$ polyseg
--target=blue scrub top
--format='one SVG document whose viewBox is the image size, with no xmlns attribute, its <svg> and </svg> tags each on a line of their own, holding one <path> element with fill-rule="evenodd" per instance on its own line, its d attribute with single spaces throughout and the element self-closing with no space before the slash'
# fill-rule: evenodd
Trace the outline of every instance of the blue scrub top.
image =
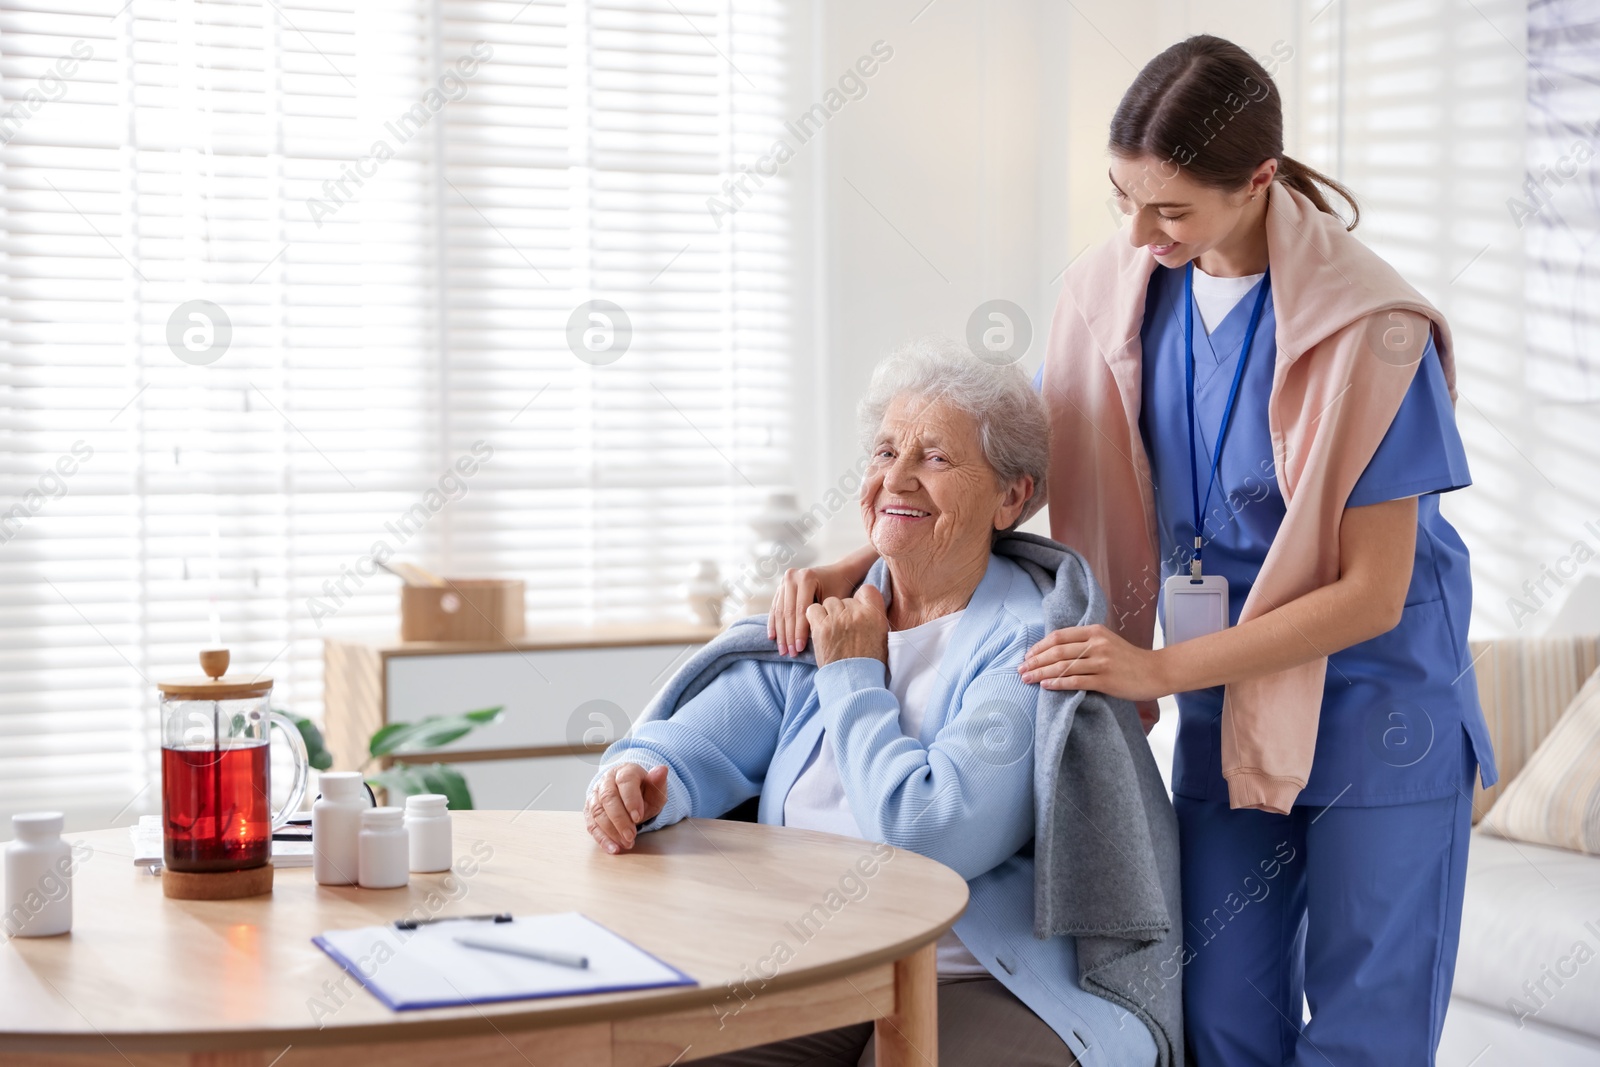
<svg viewBox="0 0 1600 1067">
<path fill-rule="evenodd" d="M 1467 643 L 1471 590 L 1467 548 L 1440 513 L 1438 494 L 1471 484 L 1438 353 L 1431 339 L 1398 413 L 1347 502 L 1349 507 L 1419 496 L 1415 560 L 1401 621 L 1393 630 L 1330 656 L 1312 772 L 1298 804 L 1379 805 L 1445 797 L 1472 786 L 1462 780 L 1463 730 L 1489 785 L 1496 777 Z M 1223 574 L 1229 582 L 1230 622 L 1235 623 L 1284 516 L 1269 434 L 1268 409 L 1276 353 L 1274 312 L 1270 292 L 1250 354 L 1205 518 L 1204 572 Z M 1194 536 L 1183 354 L 1183 272 L 1158 266 L 1151 278 L 1141 336 L 1143 345 L 1141 430 L 1152 467 L 1164 576 L 1188 572 Z M 1195 310 L 1196 447 L 1202 496 L 1220 421 L 1257 290 L 1250 291 L 1208 337 Z M 1227 801 L 1220 755 L 1222 686 L 1177 695 L 1179 727 L 1173 775 L 1174 793 L 1197 799 Z"/>
</svg>

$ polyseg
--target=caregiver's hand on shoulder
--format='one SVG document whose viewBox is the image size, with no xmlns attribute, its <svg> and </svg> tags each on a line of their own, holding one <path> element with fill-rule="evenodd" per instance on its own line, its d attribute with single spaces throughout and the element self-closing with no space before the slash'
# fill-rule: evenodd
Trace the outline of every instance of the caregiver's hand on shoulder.
<svg viewBox="0 0 1600 1067">
<path fill-rule="evenodd" d="M 876 587 L 868 585 L 862 587 L 854 597 L 842 599 L 833 596 L 818 604 L 811 604 L 805 613 L 814 638 L 816 659 L 819 667 L 840 660 L 852 658 L 874 658 L 887 665 L 889 627 L 882 595 Z"/>
<path fill-rule="evenodd" d="M 832 598 L 841 599 L 850 596 L 857 580 L 852 568 L 841 562 L 836 564 L 786 570 L 775 593 L 768 619 L 768 636 L 777 641 L 781 654 L 796 655 L 804 650 L 809 635 L 808 608 Z"/>
<path fill-rule="evenodd" d="M 864 581 L 877 557 L 876 551 L 868 545 L 828 565 L 786 570 L 775 594 L 768 618 L 768 637 L 776 641 L 782 654 L 793 656 L 803 652 L 809 635 L 808 608 L 832 598 L 846 598 Z"/>
<path fill-rule="evenodd" d="M 1135 701 L 1155 699 L 1170 692 L 1160 674 L 1161 660 L 1156 652 L 1139 648 L 1125 640 L 1104 625 L 1097 624 L 1054 630 L 1030 649 L 1019 668 L 1024 682 L 1058 690 L 1095 690 L 1111 696 Z"/>
<path fill-rule="evenodd" d="M 637 836 L 637 824 L 647 822 L 661 812 L 667 799 L 668 768 L 664 765 L 648 770 L 634 763 L 622 763 L 607 770 L 587 798 L 585 809 L 586 827 L 593 838 L 609 853 L 616 854 L 632 848 Z"/>
</svg>

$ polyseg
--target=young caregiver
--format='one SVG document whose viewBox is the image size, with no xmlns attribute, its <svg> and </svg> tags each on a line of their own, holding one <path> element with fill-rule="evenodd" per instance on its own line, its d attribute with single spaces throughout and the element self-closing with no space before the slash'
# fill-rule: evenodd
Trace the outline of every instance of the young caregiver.
<svg viewBox="0 0 1600 1067">
<path fill-rule="evenodd" d="M 1467 548 L 1440 512 L 1439 494 L 1471 484 L 1456 424 L 1449 328 L 1438 311 L 1353 235 L 1323 197 L 1327 188 L 1358 209 L 1344 187 L 1283 155 L 1281 101 L 1267 71 L 1241 47 L 1204 35 L 1170 47 L 1140 71 L 1112 118 L 1110 180 L 1129 225 L 1067 271 L 1041 376 L 1054 436 L 1049 492 L 1052 535 L 1087 556 L 1113 605 L 1107 624 L 1049 633 L 1020 664 L 1024 679 L 1051 688 L 1092 689 L 1135 700 L 1152 723 L 1155 697 L 1177 693 L 1179 724 L 1172 785 L 1182 840 L 1185 1016 L 1191 1062 L 1199 1066 L 1432 1064 L 1450 992 L 1457 946 L 1475 774 L 1490 786 L 1496 775 L 1466 643 L 1471 594 Z M 787 573 L 768 624 L 782 647 L 804 648 L 808 603 L 850 593 L 871 563 L 865 551 L 833 565 Z M 1156 614 L 1162 615 L 1164 647 L 1152 650 Z"/>
</svg>

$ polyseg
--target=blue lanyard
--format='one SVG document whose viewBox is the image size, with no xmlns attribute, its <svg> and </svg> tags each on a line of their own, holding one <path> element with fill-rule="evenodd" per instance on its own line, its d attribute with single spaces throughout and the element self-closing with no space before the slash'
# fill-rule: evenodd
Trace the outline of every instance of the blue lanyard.
<svg viewBox="0 0 1600 1067">
<path fill-rule="evenodd" d="M 1201 577 L 1202 525 L 1203 508 L 1207 505 L 1248 357 L 1263 311 L 1270 285 L 1270 269 L 1263 277 L 1243 341 L 1242 349 L 1233 377 L 1212 455 L 1211 465 L 1203 501 L 1199 492 L 1195 438 L 1195 416 L 1193 320 L 1193 278 L 1194 264 L 1192 260 L 1186 265 L 1184 286 L 1185 308 L 1185 339 L 1187 421 L 1191 482 L 1191 493 L 1194 510 L 1194 555 L 1191 565 L 1191 577 Z"/>
</svg>

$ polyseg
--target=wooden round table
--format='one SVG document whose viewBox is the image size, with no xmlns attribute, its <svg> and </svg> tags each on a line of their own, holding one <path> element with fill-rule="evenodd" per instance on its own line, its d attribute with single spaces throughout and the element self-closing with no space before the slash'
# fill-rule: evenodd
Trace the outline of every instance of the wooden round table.
<svg viewBox="0 0 1600 1067">
<path fill-rule="evenodd" d="M 279 870 L 271 896 L 212 902 L 165 899 L 158 878 L 135 866 L 126 828 L 67 835 L 81 860 L 74 874 L 74 931 L 56 938 L 10 939 L 0 946 L 0 1067 L 127 1067 L 419 1067 L 423 1065 L 666 1065 L 851 1023 L 876 1021 L 879 1065 L 936 1064 L 935 943 L 966 907 L 967 885 L 954 871 L 914 853 L 832 835 L 737 822 L 693 820 L 641 838 L 633 853 L 609 857 L 588 838 L 578 812 L 456 812 L 453 871 L 412 876 L 408 888 L 387 890 L 318 886 L 308 868 Z M 697 987 L 391 1012 L 310 940 L 324 930 L 385 924 L 417 908 L 425 915 L 580 911 L 699 981 Z"/>
</svg>

